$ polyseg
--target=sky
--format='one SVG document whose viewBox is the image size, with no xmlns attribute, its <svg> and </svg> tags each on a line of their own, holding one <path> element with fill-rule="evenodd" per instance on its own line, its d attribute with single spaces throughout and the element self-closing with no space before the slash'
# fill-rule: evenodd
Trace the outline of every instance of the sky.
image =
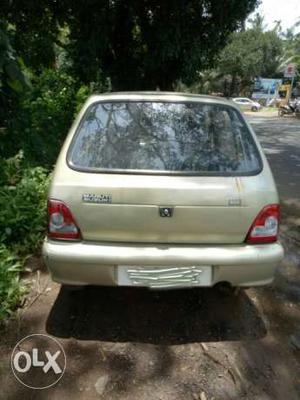
<svg viewBox="0 0 300 400">
<path fill-rule="evenodd" d="M 300 19 L 300 0 L 262 0 L 260 5 L 254 12 L 254 14 L 258 12 L 264 15 L 266 24 L 267 24 L 268 28 L 273 28 L 275 20 L 282 20 L 282 27 L 284 31 L 292 26 L 296 22 Z M 299 31 L 299 27 L 298 29 L 295 31 Z M 253 16 L 253 14 L 249 17 Z"/>
</svg>

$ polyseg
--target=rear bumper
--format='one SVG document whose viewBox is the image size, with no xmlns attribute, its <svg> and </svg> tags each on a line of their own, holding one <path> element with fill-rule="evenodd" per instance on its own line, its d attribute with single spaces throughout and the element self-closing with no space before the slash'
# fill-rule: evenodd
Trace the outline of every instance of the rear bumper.
<svg viewBox="0 0 300 400">
<path fill-rule="evenodd" d="M 43 253 L 44 259 L 54 281 L 65 284 L 76 285 L 100 285 L 117 286 L 117 265 L 123 265 L 152 267 L 159 266 L 212 266 L 212 279 L 208 286 L 212 286 L 219 282 L 227 281 L 233 285 L 242 286 L 255 286 L 264 285 L 272 282 L 276 266 L 283 258 L 283 249 L 280 243 L 261 245 L 224 245 L 220 246 L 204 245 L 155 245 L 115 243 L 111 244 L 106 243 L 62 242 L 46 239 L 43 246 Z"/>
<path fill-rule="evenodd" d="M 54 281 L 65 284 L 74 285 L 95 285 L 118 286 L 117 265 L 144 266 L 212 266 L 212 277 L 210 282 L 207 286 L 212 286 L 219 282 L 228 282 L 236 286 L 258 286 L 267 284 L 272 282 L 276 266 L 283 258 L 283 249 L 280 243 L 275 243 L 263 245 L 226 245 L 222 246 L 180 245 L 163 245 L 125 244 L 118 243 L 108 244 L 77 242 L 73 243 L 50 240 L 46 239 L 43 246 L 43 257 Z"/>
</svg>

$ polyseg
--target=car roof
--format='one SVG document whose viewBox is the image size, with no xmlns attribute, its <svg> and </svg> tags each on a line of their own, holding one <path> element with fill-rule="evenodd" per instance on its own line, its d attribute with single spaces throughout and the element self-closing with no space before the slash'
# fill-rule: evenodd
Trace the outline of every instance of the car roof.
<svg viewBox="0 0 300 400">
<path fill-rule="evenodd" d="M 237 109 L 233 102 L 224 98 L 215 96 L 195 94 L 180 92 L 154 91 L 129 91 L 125 92 L 113 92 L 98 94 L 94 94 L 89 97 L 88 102 L 91 104 L 95 102 L 102 101 L 160 101 L 195 102 L 199 102 L 217 104 L 229 105 L 234 107 Z"/>
</svg>

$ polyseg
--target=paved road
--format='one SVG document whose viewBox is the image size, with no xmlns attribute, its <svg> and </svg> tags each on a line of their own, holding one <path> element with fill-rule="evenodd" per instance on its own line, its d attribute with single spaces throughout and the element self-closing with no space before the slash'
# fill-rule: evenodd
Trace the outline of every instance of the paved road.
<svg viewBox="0 0 300 400">
<path fill-rule="evenodd" d="M 278 188 L 281 199 L 300 199 L 300 120 L 289 118 L 246 116 L 256 132 L 271 166 Z"/>
</svg>

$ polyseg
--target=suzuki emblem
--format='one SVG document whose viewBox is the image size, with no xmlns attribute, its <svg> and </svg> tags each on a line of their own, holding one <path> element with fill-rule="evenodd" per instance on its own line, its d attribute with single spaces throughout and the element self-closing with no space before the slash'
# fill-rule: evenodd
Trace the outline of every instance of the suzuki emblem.
<svg viewBox="0 0 300 400">
<path fill-rule="evenodd" d="M 161 217 L 172 217 L 173 213 L 173 208 L 171 207 L 160 207 L 159 209 L 159 213 Z"/>
</svg>

